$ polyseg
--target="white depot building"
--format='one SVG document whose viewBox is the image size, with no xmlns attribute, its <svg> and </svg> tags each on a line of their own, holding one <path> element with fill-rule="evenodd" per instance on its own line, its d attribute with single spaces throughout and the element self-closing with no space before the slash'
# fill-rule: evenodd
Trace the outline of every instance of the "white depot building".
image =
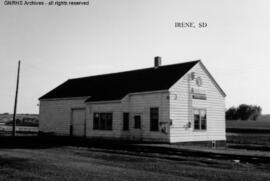
<svg viewBox="0 0 270 181">
<path fill-rule="evenodd" d="M 225 142 L 225 94 L 200 60 L 176 64 L 161 66 L 161 57 L 155 57 L 154 67 L 136 70 L 78 78 L 68 80 L 40 98 L 39 128 L 41 132 L 56 135 L 66 135 L 93 138 L 99 138 L 140 141 L 163 142 L 169 143 L 182 142 L 214 142 L 218 141 Z"/>
</svg>

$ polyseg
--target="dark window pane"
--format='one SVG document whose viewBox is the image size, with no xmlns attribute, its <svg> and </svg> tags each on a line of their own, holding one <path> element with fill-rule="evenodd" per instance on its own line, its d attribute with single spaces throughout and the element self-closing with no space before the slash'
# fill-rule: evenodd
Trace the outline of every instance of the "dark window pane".
<svg viewBox="0 0 270 181">
<path fill-rule="evenodd" d="M 129 130 L 129 113 L 123 113 L 123 130 Z"/>
<path fill-rule="evenodd" d="M 134 128 L 139 129 L 141 128 L 141 117 L 139 116 L 135 116 L 134 119 L 135 123 Z"/>
<path fill-rule="evenodd" d="M 199 130 L 200 128 L 200 116 L 198 113 L 197 115 L 195 111 L 194 114 L 194 128 L 195 130 Z"/>
<path fill-rule="evenodd" d="M 106 130 L 112 130 L 112 120 L 107 120 L 106 125 Z"/>
<path fill-rule="evenodd" d="M 206 111 L 205 110 L 201 110 L 200 113 L 201 124 L 201 128 L 202 130 L 206 130 L 206 119 L 207 121 L 206 115 Z"/>
<path fill-rule="evenodd" d="M 99 127 L 99 114 L 98 113 L 94 113 L 94 117 L 93 115 L 94 119 L 93 117 L 94 121 L 93 124 L 93 129 L 98 129 Z"/>
<path fill-rule="evenodd" d="M 157 108 L 150 108 L 150 130 L 153 131 L 158 131 L 159 129 L 159 109 Z"/>
<path fill-rule="evenodd" d="M 112 113 L 107 113 L 107 130 L 112 130 L 112 120 L 113 116 L 112 118 Z"/>
<path fill-rule="evenodd" d="M 107 120 L 112 120 L 112 113 L 107 113 Z"/>
<path fill-rule="evenodd" d="M 106 130 L 112 130 L 112 113 L 94 113 L 93 129 Z"/>
<path fill-rule="evenodd" d="M 202 130 L 206 130 L 206 121 L 207 120 L 203 119 L 201 121 L 201 128 Z"/>
<path fill-rule="evenodd" d="M 199 120 L 195 120 L 194 123 L 194 128 L 195 130 L 199 130 L 200 129 Z"/>
<path fill-rule="evenodd" d="M 104 130 L 105 128 L 105 124 L 106 120 L 104 116 L 101 116 L 100 123 L 100 127 L 98 128 Z"/>
</svg>

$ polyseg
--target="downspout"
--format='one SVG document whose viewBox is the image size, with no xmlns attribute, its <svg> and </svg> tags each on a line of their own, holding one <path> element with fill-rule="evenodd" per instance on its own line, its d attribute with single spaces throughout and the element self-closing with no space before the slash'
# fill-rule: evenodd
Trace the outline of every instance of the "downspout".
<svg viewBox="0 0 270 181">
<path fill-rule="evenodd" d="M 188 81 L 187 79 L 188 83 L 188 124 L 191 125 L 191 119 L 192 111 L 191 113 L 192 109 L 191 111 L 192 106 L 191 97 L 191 88 L 190 90 L 191 86 L 190 84 L 191 80 L 191 73 L 189 73 L 188 76 Z"/>
</svg>

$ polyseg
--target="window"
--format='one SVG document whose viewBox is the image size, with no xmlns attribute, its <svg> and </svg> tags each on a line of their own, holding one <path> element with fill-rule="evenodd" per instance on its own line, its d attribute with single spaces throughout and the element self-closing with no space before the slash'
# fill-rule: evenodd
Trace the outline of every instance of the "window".
<svg viewBox="0 0 270 181">
<path fill-rule="evenodd" d="M 159 109 L 157 108 L 150 108 L 150 131 L 159 131 Z"/>
<path fill-rule="evenodd" d="M 193 115 L 194 117 L 194 130 L 206 130 L 207 126 L 206 110 L 202 109 L 194 109 Z"/>
<path fill-rule="evenodd" d="M 141 127 L 141 116 L 137 115 L 135 116 L 134 117 L 134 128 L 136 129 L 140 129 Z"/>
<path fill-rule="evenodd" d="M 112 130 L 112 113 L 94 113 L 93 124 L 93 129 L 102 130 Z"/>
<path fill-rule="evenodd" d="M 129 130 L 129 113 L 123 113 L 123 130 Z"/>
</svg>

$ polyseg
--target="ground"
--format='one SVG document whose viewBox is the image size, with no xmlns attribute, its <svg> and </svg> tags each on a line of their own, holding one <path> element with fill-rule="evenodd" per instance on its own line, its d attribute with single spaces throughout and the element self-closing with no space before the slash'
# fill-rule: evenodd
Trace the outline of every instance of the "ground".
<svg viewBox="0 0 270 181">
<path fill-rule="evenodd" d="M 83 180 L 167 180 L 236 180 L 241 181 L 266 180 L 270 180 L 270 156 L 269 152 L 259 152 L 225 148 L 213 150 L 206 148 L 200 149 L 193 147 L 188 147 L 176 145 L 168 145 L 124 143 L 103 141 L 97 141 L 78 139 L 74 140 L 53 138 L 44 140 L 39 138 L 19 138 L 15 139 L 5 138 L 1 138 L 0 143 L 0 180 Z"/>
</svg>

